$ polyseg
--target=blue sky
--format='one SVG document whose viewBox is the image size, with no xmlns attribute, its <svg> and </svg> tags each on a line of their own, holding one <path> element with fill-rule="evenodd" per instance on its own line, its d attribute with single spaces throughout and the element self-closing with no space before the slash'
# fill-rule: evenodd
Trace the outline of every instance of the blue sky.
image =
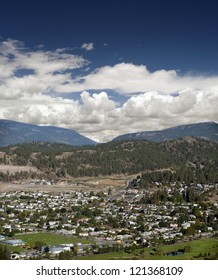
<svg viewBox="0 0 218 280">
<path fill-rule="evenodd" d="M 216 110 L 218 103 L 218 25 L 216 1 L 145 1 L 141 0 L 113 1 L 48 1 L 24 1 L 1 1 L 0 18 L 0 118 L 7 118 L 42 125 L 55 125 L 73 129 L 97 141 L 107 141 L 120 134 L 137 131 L 162 129 L 175 125 L 207 121 L 218 121 Z"/>
<path fill-rule="evenodd" d="M 64 0 L 60 1 L 19 1 L 1 1 L 0 19 L 1 33 L 2 38 L 11 38 L 25 42 L 30 48 L 42 44 L 48 49 L 68 47 L 80 47 L 83 42 L 94 42 L 96 51 L 86 55 L 92 62 L 93 66 L 110 65 L 114 64 L 121 60 L 138 64 L 145 64 L 150 70 L 165 69 L 178 69 L 183 72 L 191 71 L 217 73 L 218 69 L 217 60 L 218 38 L 217 5 L 216 1 L 161 1 L 132 0 L 122 1 L 68 1 Z M 108 44 L 108 47 L 104 47 L 104 43 Z"/>
</svg>

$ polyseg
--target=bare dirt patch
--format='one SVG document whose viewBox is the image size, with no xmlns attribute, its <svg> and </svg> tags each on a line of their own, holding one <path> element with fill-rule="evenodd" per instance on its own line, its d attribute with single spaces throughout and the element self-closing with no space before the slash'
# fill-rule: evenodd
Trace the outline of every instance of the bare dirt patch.
<svg viewBox="0 0 218 280">
<path fill-rule="evenodd" d="M 7 165 L 0 165 L 0 172 L 6 173 L 9 172 L 11 174 L 15 174 L 17 172 L 27 171 L 28 172 L 39 172 L 39 171 L 36 167 L 24 166 Z"/>
<path fill-rule="evenodd" d="M 218 203 L 218 190 L 215 190 L 211 192 L 208 196 L 208 200 L 212 203 Z"/>
<path fill-rule="evenodd" d="M 20 191 L 31 191 L 35 192 L 40 191 L 46 192 L 57 193 L 61 192 L 62 193 L 78 191 L 81 192 L 86 192 L 95 191 L 93 192 L 105 191 L 108 189 L 102 186 L 88 186 L 80 184 L 79 186 L 67 184 L 47 185 L 41 185 L 21 184 L 13 184 L 7 183 L 9 184 L 1 184 L 0 187 L 0 194 L 1 192 Z"/>
<path fill-rule="evenodd" d="M 130 176 L 126 176 L 122 175 L 123 176 L 100 177 L 90 177 L 74 178 L 70 178 L 61 181 L 54 185 L 45 185 L 25 183 L 25 184 L 2 183 L 0 183 L 0 192 L 17 191 L 38 191 L 59 192 L 84 191 L 90 192 L 91 191 L 98 192 L 103 191 L 107 191 L 111 189 L 113 193 L 120 190 L 124 188 L 126 184 L 126 181 L 130 179 Z M 135 178 L 132 175 L 131 178 Z"/>
</svg>

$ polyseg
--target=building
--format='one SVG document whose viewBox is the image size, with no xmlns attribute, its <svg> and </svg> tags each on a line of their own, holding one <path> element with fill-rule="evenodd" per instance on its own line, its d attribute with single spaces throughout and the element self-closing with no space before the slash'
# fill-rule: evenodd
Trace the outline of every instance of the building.
<svg viewBox="0 0 218 280">
<path fill-rule="evenodd" d="M 5 240 L 5 236 L 1 235 L 0 236 L 0 241 Z"/>
<path fill-rule="evenodd" d="M 12 246 L 21 246 L 25 245 L 25 242 L 19 239 L 15 240 L 5 240 L 1 241 L 2 244 Z"/>
<path fill-rule="evenodd" d="M 50 253 L 55 255 L 60 253 L 64 251 L 72 251 L 73 245 L 74 244 L 60 244 L 62 245 L 47 246 L 43 246 L 41 250 L 42 253 Z"/>
</svg>

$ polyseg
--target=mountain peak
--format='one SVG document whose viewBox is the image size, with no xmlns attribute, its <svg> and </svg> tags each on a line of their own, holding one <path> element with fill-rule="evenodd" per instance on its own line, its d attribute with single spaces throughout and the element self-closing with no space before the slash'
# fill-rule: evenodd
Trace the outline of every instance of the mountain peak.
<svg viewBox="0 0 218 280">
<path fill-rule="evenodd" d="M 214 122 L 204 122 L 206 123 L 201 123 L 182 125 L 165 129 L 164 130 L 154 131 L 144 131 L 135 133 L 131 133 L 123 135 L 117 137 L 112 141 L 127 140 L 144 140 L 156 142 L 162 142 L 166 141 L 173 140 L 185 137 L 193 137 L 207 139 L 216 142 L 218 142 L 218 124 Z"/>
<path fill-rule="evenodd" d="M 78 146 L 85 145 L 95 145 L 96 142 L 84 136 L 73 130 L 58 127 L 50 126 L 40 126 L 3 119 L 0 119 L 0 146 L 5 146 L 18 144 L 22 143 L 33 142 L 41 142 L 60 143 Z"/>
</svg>

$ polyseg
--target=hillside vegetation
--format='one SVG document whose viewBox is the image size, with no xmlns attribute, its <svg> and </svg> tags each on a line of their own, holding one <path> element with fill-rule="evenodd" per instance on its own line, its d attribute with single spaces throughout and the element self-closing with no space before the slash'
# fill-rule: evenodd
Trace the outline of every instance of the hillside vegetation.
<svg viewBox="0 0 218 280">
<path fill-rule="evenodd" d="M 192 176 L 201 176 L 205 182 L 209 181 L 218 182 L 218 144 L 214 142 L 189 137 L 183 139 L 175 140 L 162 143 L 156 143 L 144 141 L 130 141 L 112 142 L 95 146 L 87 146 L 77 147 L 61 144 L 37 143 L 22 144 L 14 146 L 6 147 L 0 149 L 0 164 L 9 165 L 13 165 L 28 166 L 37 168 L 38 172 L 31 172 L 32 177 L 40 176 L 52 178 L 91 176 L 109 175 L 116 174 L 134 174 L 139 173 L 152 174 L 156 174 L 157 170 L 161 171 L 166 169 L 172 174 L 177 174 L 174 172 L 185 168 L 192 171 Z M 13 179 L 17 179 L 21 177 L 30 176 L 27 172 L 20 172 L 13 175 Z M 9 180 L 10 174 L 6 174 L 0 173 L 0 180 Z"/>
</svg>

